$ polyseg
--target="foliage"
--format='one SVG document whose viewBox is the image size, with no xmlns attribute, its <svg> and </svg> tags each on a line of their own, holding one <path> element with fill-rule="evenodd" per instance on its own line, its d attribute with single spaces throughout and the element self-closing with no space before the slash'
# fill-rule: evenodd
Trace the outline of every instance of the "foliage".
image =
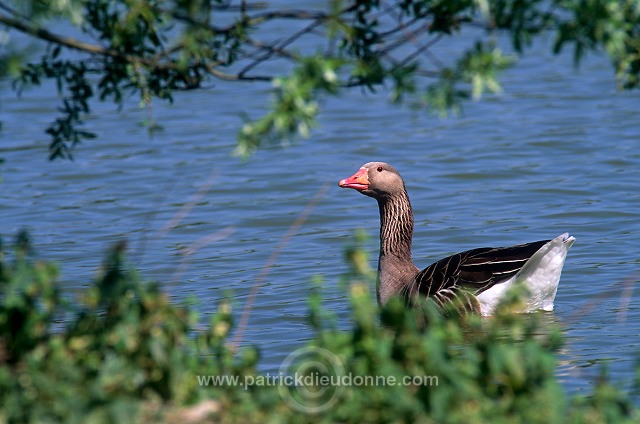
<svg viewBox="0 0 640 424">
<path fill-rule="evenodd" d="M 13 261 L 3 260 L 0 267 L 0 393 L 2 409 L 0 420 L 4 422 L 135 422 L 142 400 L 148 405 L 173 403 L 179 405 L 193 403 L 204 395 L 195 378 L 184 378 L 192 370 L 210 374 L 221 373 L 233 375 L 239 367 L 244 372 L 252 372 L 256 357 L 248 355 L 235 362 L 223 343 L 231 325 L 231 317 L 228 303 L 221 301 L 219 313 L 213 317 L 206 331 L 193 332 L 198 318 L 190 307 L 173 305 L 157 285 L 140 283 L 135 273 L 127 268 L 123 259 L 124 245 L 120 244 L 110 251 L 99 276 L 81 298 L 70 302 L 64 300 L 59 290 L 58 273 L 53 264 L 30 258 L 27 239 L 23 234 L 18 241 Z M 222 403 L 225 395 L 218 395 Z M 208 389 L 207 396 L 215 393 Z"/>
<path fill-rule="evenodd" d="M 123 259 L 125 244 L 119 243 L 109 252 L 99 276 L 78 298 L 68 302 L 60 291 L 56 266 L 34 258 L 25 235 L 19 236 L 12 258 L 0 258 L 0 417 L 3 422 L 254 422 L 379 422 L 614 423 L 637 423 L 640 413 L 629 397 L 610 383 L 604 373 L 591 395 L 570 399 L 555 378 L 555 352 L 563 342 L 558 329 L 544 322 L 544 314 L 514 315 L 506 307 L 492 319 L 469 316 L 441 316 L 430 302 L 409 311 L 398 300 L 379 311 L 369 294 L 373 276 L 359 239 L 347 251 L 353 267 L 343 282 L 349 293 L 352 308 L 347 330 L 340 330 L 336 317 L 323 307 L 317 286 L 309 298 L 309 323 L 316 333 L 306 346 L 293 353 L 297 361 L 287 359 L 285 372 L 307 376 L 343 378 L 351 385 L 254 384 L 265 376 L 256 371 L 259 353 L 250 347 L 234 355 L 225 342 L 233 327 L 229 301 L 223 300 L 206 328 L 199 328 L 193 305 L 172 303 L 156 284 L 142 284 Z M 240 384 L 202 384 L 198 376 L 239 376 Z M 377 377 L 376 384 L 356 384 L 368 377 Z"/>
<path fill-rule="evenodd" d="M 292 9 L 281 3 L 211 0 L 0 0 L 0 23 L 47 45 L 39 60 L 24 63 L 24 52 L 9 46 L 0 57 L 0 71 L 15 73 L 18 64 L 23 63 L 16 86 L 20 92 L 47 79 L 55 81 L 63 101 L 59 116 L 49 127 L 51 158 L 72 158 L 72 150 L 80 141 L 96 135 L 82 127 L 94 101 L 114 101 L 119 107 L 132 94 L 146 107 L 155 98 L 172 102 L 175 91 L 199 89 L 211 79 L 228 82 L 250 81 L 271 82 L 274 95 L 270 113 L 244 125 L 238 134 L 237 154 L 248 155 L 263 142 L 307 136 L 319 113 L 318 100 L 323 95 L 337 95 L 352 87 L 362 87 L 366 92 L 388 87 L 393 102 L 410 99 L 441 114 L 459 110 L 463 100 L 500 90 L 498 74 L 514 61 L 495 46 L 497 38 L 504 34 L 515 52 L 522 53 L 542 33 L 553 34 L 555 52 L 572 47 L 577 65 L 588 51 L 603 50 L 610 56 L 620 87 L 629 90 L 640 86 L 640 6 L 636 0 L 404 0 L 396 2 L 329 0 L 324 8 Z M 435 48 L 459 36 L 468 47 L 448 57 L 440 57 Z M 73 37 L 51 29 L 50 22 L 63 22 Z"/>
<path fill-rule="evenodd" d="M 297 135 L 307 137 L 318 113 L 318 105 L 315 100 L 318 92 L 335 93 L 339 87 L 336 72 L 339 66 L 339 61 L 324 59 L 320 57 L 311 57 L 303 60 L 299 67 L 295 69 L 289 77 L 274 78 L 273 84 L 276 91 L 273 110 L 264 117 L 254 122 L 245 124 L 242 128 L 239 135 L 239 142 L 236 152 L 244 157 L 251 154 L 260 144 L 264 138 L 277 139 L 283 139 Z"/>
</svg>

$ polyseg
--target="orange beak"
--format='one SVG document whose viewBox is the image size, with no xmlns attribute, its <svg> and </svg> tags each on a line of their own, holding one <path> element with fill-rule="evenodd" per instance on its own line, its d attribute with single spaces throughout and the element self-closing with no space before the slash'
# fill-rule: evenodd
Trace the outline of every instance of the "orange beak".
<svg viewBox="0 0 640 424">
<path fill-rule="evenodd" d="M 369 188 L 368 173 L 366 168 L 362 167 L 352 176 L 348 178 L 342 180 L 337 184 L 343 188 L 351 188 L 356 190 L 361 191 L 365 190 Z"/>
</svg>

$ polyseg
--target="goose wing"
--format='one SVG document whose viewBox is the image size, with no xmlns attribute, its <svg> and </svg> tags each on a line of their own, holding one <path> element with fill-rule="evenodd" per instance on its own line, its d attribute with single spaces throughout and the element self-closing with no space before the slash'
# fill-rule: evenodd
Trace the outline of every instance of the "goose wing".
<svg viewBox="0 0 640 424">
<path fill-rule="evenodd" d="M 545 240 L 508 247 L 487 248 L 479 248 L 455 254 L 434 263 L 420 272 L 416 275 L 413 287 L 408 287 L 405 296 L 413 300 L 417 294 L 432 298 L 442 306 L 446 303 L 457 298 L 466 309 L 474 310 L 478 309 L 478 302 L 474 297 L 496 284 L 507 279 L 516 274 L 535 253 L 550 240 Z"/>
</svg>

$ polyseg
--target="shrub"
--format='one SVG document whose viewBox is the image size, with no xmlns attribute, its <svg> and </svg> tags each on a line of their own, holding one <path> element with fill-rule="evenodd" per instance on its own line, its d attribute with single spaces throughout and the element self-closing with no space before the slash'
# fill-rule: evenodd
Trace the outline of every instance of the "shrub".
<svg viewBox="0 0 640 424">
<path fill-rule="evenodd" d="M 306 346 L 291 353 L 283 364 L 281 376 L 293 379 L 264 385 L 266 376 L 257 371 L 258 350 L 250 347 L 234 354 L 226 342 L 233 325 L 230 303 L 223 299 L 206 329 L 200 329 L 193 303 L 172 304 L 157 284 L 142 283 L 124 259 L 125 245 L 121 243 L 111 249 L 96 280 L 79 298 L 69 302 L 60 292 L 56 266 L 33 257 L 27 235 L 19 235 L 11 258 L 0 257 L 0 422 L 181 422 L 286 422 L 563 423 L 638 423 L 640 415 L 631 398 L 609 382 L 605 372 L 591 395 L 570 399 L 555 377 L 555 351 L 563 344 L 560 330 L 546 323 L 542 314 L 513 315 L 506 304 L 496 316 L 486 320 L 477 316 L 442 316 L 428 300 L 417 309 L 407 309 L 400 301 L 393 301 L 379 311 L 369 293 L 373 278 L 365 252 L 357 242 L 346 252 L 353 269 L 343 280 L 352 304 L 349 330 L 340 330 L 336 319 L 323 306 L 317 285 L 309 297 L 309 324 L 316 333 Z M 240 384 L 204 384 L 202 376 L 237 377 Z"/>
</svg>

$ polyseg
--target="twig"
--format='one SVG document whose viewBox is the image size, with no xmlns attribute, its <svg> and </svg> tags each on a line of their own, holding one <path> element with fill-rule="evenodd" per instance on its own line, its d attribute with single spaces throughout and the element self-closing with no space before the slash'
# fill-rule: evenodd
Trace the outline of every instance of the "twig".
<svg viewBox="0 0 640 424">
<path fill-rule="evenodd" d="M 261 63 L 267 60 L 275 53 L 280 51 L 284 51 L 285 47 L 290 44 L 297 40 L 305 34 L 310 32 L 318 26 L 324 23 L 320 20 L 316 20 L 302 29 L 296 32 L 281 42 L 276 43 L 274 46 L 270 47 L 268 51 L 263 55 L 247 65 L 243 69 L 238 72 L 238 77 L 242 78 L 249 71 Z"/>
<path fill-rule="evenodd" d="M 38 38 L 76 50 L 84 51 L 90 53 L 124 59 L 131 62 L 131 57 L 122 54 L 116 50 L 108 49 L 100 45 L 85 43 L 76 39 L 59 35 L 44 29 L 33 26 L 25 23 L 20 20 L 5 16 L 0 14 L 0 23 L 1 23 L 25 33 L 30 34 Z"/>
<path fill-rule="evenodd" d="M 319 11 L 315 12 L 311 11 L 297 10 L 284 10 L 282 11 L 272 11 L 257 13 L 250 17 L 249 23 L 252 25 L 256 25 L 265 21 L 277 19 L 281 19 L 318 20 L 323 21 L 328 19 L 329 17 L 326 13 Z"/>
<path fill-rule="evenodd" d="M 172 192 L 175 185 L 175 179 L 169 185 L 162 190 L 160 190 L 154 201 L 154 207 L 149 213 L 145 214 L 145 220 L 142 228 L 141 235 L 138 240 L 135 251 L 131 259 L 138 265 L 135 267 L 139 268 L 143 258 L 149 238 L 150 230 L 150 224 L 154 221 L 160 210 L 161 205 L 163 204 L 168 194 Z"/>
<path fill-rule="evenodd" d="M 218 174 L 218 170 L 214 169 L 205 182 L 185 205 L 177 212 L 173 216 L 169 222 L 157 232 L 156 238 L 162 238 L 170 231 L 176 227 L 190 212 L 193 208 L 204 196 L 213 183 Z M 154 220 L 156 215 L 160 212 L 160 207 L 168 193 L 172 192 L 176 181 L 172 181 L 169 187 L 163 190 L 160 190 L 161 194 L 156 201 L 153 209 L 146 221 L 145 228 L 148 228 L 148 223 Z M 134 260 L 139 263 L 142 259 L 149 238 L 148 231 L 143 231 L 141 237 L 138 241 Z"/>
<path fill-rule="evenodd" d="M 195 253 L 201 248 L 225 238 L 235 232 L 235 227 L 229 226 L 213 233 L 202 237 L 196 241 L 183 252 L 184 257 L 183 259 L 174 273 L 171 282 L 176 283 L 184 273 L 190 263 L 189 256 Z"/>
<path fill-rule="evenodd" d="M 162 237 L 169 231 L 176 227 L 190 212 L 193 208 L 204 196 L 212 185 L 218 174 L 218 170 L 214 169 L 205 182 L 198 190 L 194 196 L 186 203 L 182 207 L 164 227 L 159 232 L 159 236 Z"/>
<path fill-rule="evenodd" d="M 263 75 L 247 76 L 236 74 L 229 74 L 222 72 L 217 69 L 211 64 L 204 62 L 202 65 L 210 75 L 222 80 L 233 81 L 271 81 L 274 77 L 267 75 Z"/>
<path fill-rule="evenodd" d="M 602 292 L 587 302 L 575 312 L 568 317 L 565 321 L 570 323 L 574 323 L 578 321 L 597 307 L 603 302 L 603 300 L 611 298 L 621 292 L 613 288 L 622 285 L 623 289 L 619 300 L 620 310 L 618 313 L 618 322 L 625 322 L 626 318 L 626 313 L 630 300 L 635 289 L 635 285 L 640 279 L 640 274 L 637 273 L 630 276 L 624 280 L 615 282 L 610 285 L 608 290 Z"/>
<path fill-rule="evenodd" d="M 443 38 L 443 34 L 439 34 L 426 43 L 418 46 L 418 48 L 412 53 L 408 55 L 408 56 L 401 60 L 400 64 L 403 65 L 409 62 L 422 53 L 426 51 Z"/>
<path fill-rule="evenodd" d="M 316 193 L 301 212 L 282 238 L 265 263 L 251 288 L 243 309 L 234 338 L 230 346 L 230 350 L 235 353 L 238 349 L 243 337 L 258 291 L 262 286 L 271 269 L 275 264 L 279 256 L 290 240 L 298 231 L 315 208 L 326 192 L 329 184 L 325 183 Z"/>
<path fill-rule="evenodd" d="M 640 274 L 636 273 L 636 274 L 631 276 L 626 279 L 623 283 L 624 288 L 620 298 L 619 307 L 619 311 L 617 315 L 617 321 L 620 323 L 625 323 L 629 304 L 635 290 L 635 285 L 640 279 Z"/>
</svg>

